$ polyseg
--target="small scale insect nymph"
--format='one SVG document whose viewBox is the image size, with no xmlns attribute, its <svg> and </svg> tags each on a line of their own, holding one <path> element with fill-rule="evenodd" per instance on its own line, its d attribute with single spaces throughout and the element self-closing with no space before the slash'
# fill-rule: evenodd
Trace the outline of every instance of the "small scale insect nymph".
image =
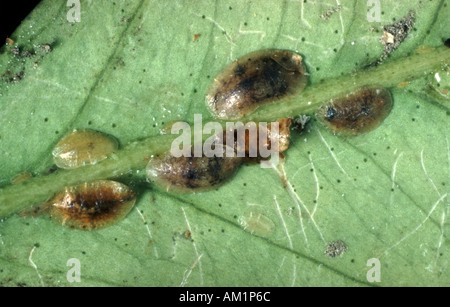
<svg viewBox="0 0 450 307">
<path fill-rule="evenodd" d="M 74 130 L 59 141 L 52 152 L 54 162 L 59 168 L 68 169 L 73 169 L 90 164 L 94 164 L 107 158 L 107 156 L 118 149 L 118 143 L 116 139 L 109 135 L 97 131 L 86 129 L 81 130 Z"/>
</svg>

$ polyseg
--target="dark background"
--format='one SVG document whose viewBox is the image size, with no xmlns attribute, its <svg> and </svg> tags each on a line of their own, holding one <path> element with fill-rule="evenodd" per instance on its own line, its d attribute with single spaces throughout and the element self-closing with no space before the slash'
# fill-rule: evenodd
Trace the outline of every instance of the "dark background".
<svg viewBox="0 0 450 307">
<path fill-rule="evenodd" d="M 41 0 L 0 0 L 0 46 L 4 46 L 6 38 L 11 36 L 11 35 L 20 24 L 23 19 L 33 10 L 40 1 Z"/>
</svg>

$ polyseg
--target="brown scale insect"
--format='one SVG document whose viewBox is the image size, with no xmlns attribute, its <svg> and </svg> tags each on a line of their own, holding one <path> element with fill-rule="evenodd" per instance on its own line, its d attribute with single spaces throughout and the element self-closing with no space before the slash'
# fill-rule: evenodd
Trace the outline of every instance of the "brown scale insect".
<svg viewBox="0 0 450 307">
<path fill-rule="evenodd" d="M 149 162 L 146 168 L 147 177 L 150 181 L 166 191 L 172 191 L 180 193 L 201 192 L 211 190 L 220 186 L 232 177 L 242 163 L 243 159 L 234 157 L 205 157 L 207 156 L 197 157 L 192 156 L 190 157 L 173 157 L 170 152 L 168 152 L 160 156 L 153 157 Z"/>
<path fill-rule="evenodd" d="M 50 200 L 39 206 L 26 209 L 20 213 L 25 217 L 34 217 L 43 214 L 48 215 L 54 221 L 68 228 L 84 230 L 98 230 L 109 226 L 123 219 L 130 211 L 133 207 L 136 199 L 135 193 L 128 187 L 118 182 L 106 180 L 100 180 L 67 187 L 54 195 Z"/>
<path fill-rule="evenodd" d="M 383 120 L 387 117 L 393 105 L 391 95 L 387 89 L 380 87 L 364 87 L 345 95 L 333 99 L 323 105 L 317 110 L 316 115 L 317 119 L 334 134 L 343 135 L 354 135 L 366 133 L 378 127 Z"/>
<path fill-rule="evenodd" d="M 52 152 L 54 162 L 59 168 L 68 169 L 73 169 L 90 164 L 94 164 L 102 160 L 106 159 L 108 155 L 118 149 L 118 143 L 116 139 L 109 135 L 96 131 L 88 129 L 84 129 L 82 130 L 74 130 L 59 141 Z"/>
<path fill-rule="evenodd" d="M 164 190 L 180 193 L 202 192 L 214 189 L 220 186 L 233 176 L 243 162 L 258 162 L 262 159 L 259 155 L 259 142 L 262 141 L 265 147 L 271 148 L 271 143 L 270 139 L 260 141 L 259 130 L 257 130 L 256 157 L 249 157 L 251 143 L 249 141 L 250 132 L 245 130 L 244 140 L 245 144 L 244 152 L 246 157 L 237 157 L 238 146 L 237 137 L 237 130 L 234 130 L 234 143 L 231 147 L 234 153 L 233 157 L 226 157 L 226 131 L 223 132 L 224 150 L 224 157 L 208 157 L 204 156 L 200 157 L 181 157 L 173 157 L 170 152 L 152 158 L 149 162 L 146 169 L 147 176 L 148 180 Z M 273 135 L 271 124 L 267 125 L 267 137 L 278 138 L 279 144 L 279 154 L 288 149 L 289 145 L 290 127 L 293 120 L 289 118 L 284 118 L 277 121 L 279 125 L 279 130 L 277 135 Z"/>
<path fill-rule="evenodd" d="M 267 123 L 266 134 L 266 140 L 261 139 L 263 135 L 260 135 L 260 129 L 265 129 L 256 125 L 256 134 L 257 142 L 255 142 L 256 148 L 250 147 L 253 145 L 250 141 L 250 134 L 249 130 L 245 129 L 244 144 L 244 151 L 246 160 L 250 162 L 256 160 L 256 161 L 260 160 L 260 155 L 259 150 L 260 142 L 262 142 L 262 146 L 268 149 L 272 148 L 271 147 L 271 141 L 274 139 L 278 139 L 278 151 L 280 154 L 288 149 L 290 144 L 289 137 L 290 139 L 290 129 L 293 119 L 289 118 L 284 118 L 276 121 L 278 124 L 278 131 L 277 135 L 271 128 L 271 123 Z M 231 146 L 236 154 L 240 149 L 238 141 L 238 133 L 236 129 L 234 129 L 234 144 Z M 227 144 L 226 137 L 227 131 L 223 131 L 223 137 L 224 143 Z M 251 149 L 254 149 L 251 151 L 256 152 L 257 156 L 255 157 L 250 156 Z"/>
<path fill-rule="evenodd" d="M 206 99 L 207 106 L 215 117 L 223 119 L 238 119 L 252 112 L 261 105 L 274 102 L 279 102 L 283 99 L 293 96 L 303 90 L 307 83 L 306 69 L 303 65 L 301 56 L 295 53 L 285 50 L 266 49 L 252 52 L 233 62 L 220 73 L 215 79 L 213 84 L 209 90 Z"/>
</svg>

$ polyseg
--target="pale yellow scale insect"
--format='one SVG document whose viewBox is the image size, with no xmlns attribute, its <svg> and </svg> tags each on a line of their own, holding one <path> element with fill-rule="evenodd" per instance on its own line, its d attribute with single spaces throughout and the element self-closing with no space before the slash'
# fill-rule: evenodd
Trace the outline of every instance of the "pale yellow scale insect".
<svg viewBox="0 0 450 307">
<path fill-rule="evenodd" d="M 74 130 L 59 141 L 52 152 L 54 162 L 59 168 L 68 169 L 74 169 L 85 165 L 94 164 L 107 158 L 112 153 L 118 149 L 118 141 L 111 136 L 94 130 L 86 129 L 81 130 Z"/>
</svg>

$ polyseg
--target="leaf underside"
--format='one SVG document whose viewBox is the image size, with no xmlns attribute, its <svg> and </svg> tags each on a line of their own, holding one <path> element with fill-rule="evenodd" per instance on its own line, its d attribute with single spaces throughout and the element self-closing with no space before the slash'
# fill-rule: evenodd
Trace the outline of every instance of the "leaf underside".
<svg viewBox="0 0 450 307">
<path fill-rule="evenodd" d="M 430 94 L 432 75 L 391 89 L 395 107 L 379 128 L 365 135 L 345 138 L 332 135 L 313 119 L 302 134 L 293 134 L 284 165 L 288 188 L 282 185 L 280 170 L 263 169 L 256 165 L 245 165 L 229 183 L 215 191 L 189 195 L 168 193 L 144 183 L 136 188 L 139 196 L 135 208 L 124 220 L 104 230 L 89 232 L 69 230 L 44 217 L 29 219 L 13 216 L 0 222 L 0 285 L 55 286 L 314 286 L 319 285 L 352 286 L 449 285 L 449 205 L 447 195 L 450 163 L 448 117 L 449 102 Z M 9 45 L 0 50 L 0 72 L 22 77 L 16 82 L 4 77 L 0 82 L 0 185 L 8 185 L 14 176 L 26 170 L 34 175 L 44 174 L 52 168 L 51 150 L 62 136 L 73 129 L 90 128 L 114 135 L 121 144 L 158 134 L 162 125 L 176 120 L 192 121 L 194 113 L 210 117 L 205 107 L 205 93 L 216 75 L 231 61 L 254 50 L 273 48 L 293 50 L 302 54 L 312 83 L 360 69 L 378 60 L 383 53 L 382 26 L 399 20 L 411 10 L 416 12 L 414 29 L 390 58 L 406 56 L 421 46 L 439 46 L 450 34 L 449 8 L 446 1 L 381 1 L 381 22 L 367 22 L 367 2 L 343 1 L 338 10 L 336 1 L 123 1 L 81 1 L 81 23 L 71 23 L 65 18 L 69 9 L 63 1 L 43 1 L 24 21 L 11 37 L 20 49 L 34 54 L 14 56 Z M 367 278 L 367 260 L 378 257 L 381 265 L 381 282 L 371 283 Z M 81 283 L 69 283 L 67 260 L 79 258 L 81 266 Z M 325 254 L 328 244 L 340 240 L 349 248 L 340 257 L 330 258 Z M 51 45 L 50 53 L 42 49 L 42 44 Z"/>
</svg>

